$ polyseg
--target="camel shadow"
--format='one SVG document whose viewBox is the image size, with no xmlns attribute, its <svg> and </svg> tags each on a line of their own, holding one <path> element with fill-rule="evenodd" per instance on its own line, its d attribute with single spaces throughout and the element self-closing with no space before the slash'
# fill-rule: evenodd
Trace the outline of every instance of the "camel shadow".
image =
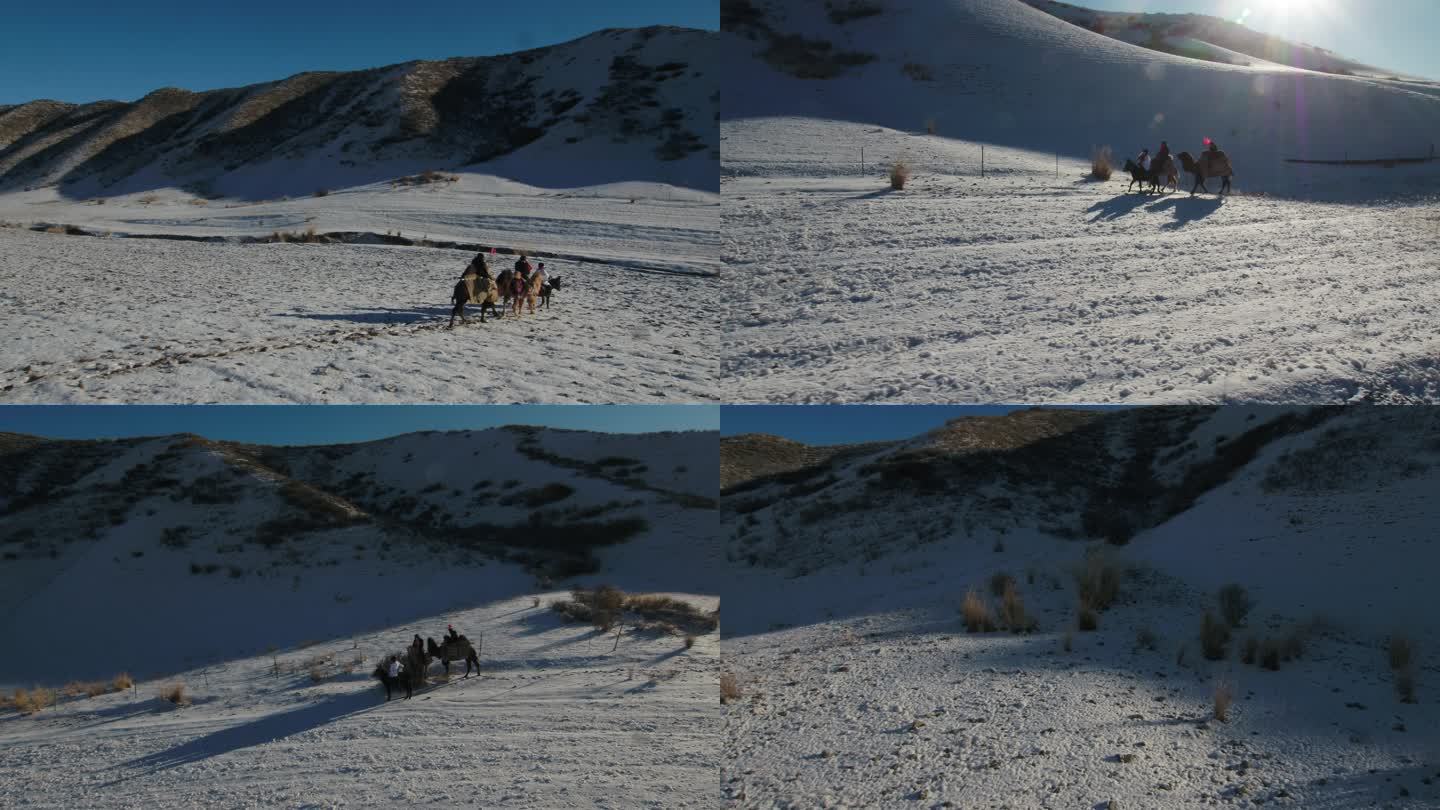
<svg viewBox="0 0 1440 810">
<path fill-rule="evenodd" d="M 304 706 L 282 714 L 265 716 L 252 721 L 220 730 L 166 750 L 135 759 L 115 767 L 142 771 L 116 780 L 114 784 L 136 776 L 148 775 L 286 738 L 376 708 L 378 698 L 371 689 L 330 698 L 318 704 Z"/>
<path fill-rule="evenodd" d="M 1224 198 L 1186 197 L 1164 198 L 1150 206 L 1148 210 L 1159 212 L 1169 209 L 1173 217 L 1172 221 L 1161 226 L 1163 230 L 1176 230 L 1210 215 L 1220 208 Z"/>
<path fill-rule="evenodd" d="M 436 307 L 418 308 L 391 308 L 364 310 L 340 313 L 275 313 L 274 317 L 309 319 L 314 320 L 386 325 L 411 323 L 421 320 L 448 317 L 451 308 L 445 307 Z"/>
<path fill-rule="evenodd" d="M 884 196 L 888 196 L 896 191 L 892 188 L 886 187 L 875 191 L 843 198 L 846 201 L 875 199 Z"/>
<path fill-rule="evenodd" d="M 1113 220 L 1132 213 L 1153 198 L 1147 194 L 1127 192 L 1111 199 L 1095 203 L 1086 212 L 1096 214 L 1091 218 L 1090 223 Z"/>
</svg>

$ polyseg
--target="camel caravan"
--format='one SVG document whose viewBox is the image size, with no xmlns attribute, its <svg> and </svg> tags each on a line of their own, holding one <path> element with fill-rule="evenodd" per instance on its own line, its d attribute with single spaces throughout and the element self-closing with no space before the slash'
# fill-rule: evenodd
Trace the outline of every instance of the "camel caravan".
<svg viewBox="0 0 1440 810">
<path fill-rule="evenodd" d="M 1196 178 L 1190 193 L 1193 198 L 1197 189 L 1210 193 L 1204 181 L 1211 177 L 1222 177 L 1222 185 L 1218 193 L 1225 194 L 1231 191 L 1231 178 L 1234 173 L 1228 156 L 1214 141 L 1207 137 L 1203 141 L 1206 148 L 1197 158 L 1184 151 L 1175 156 L 1171 154 L 1167 143 L 1162 140 L 1160 149 L 1152 161 L 1148 148 L 1142 149 L 1137 159 L 1127 159 L 1123 168 L 1132 178 L 1127 188 L 1127 194 L 1138 183 L 1143 194 L 1148 182 L 1151 191 L 1158 192 L 1165 187 L 1178 191 L 1178 173 L 1176 167 L 1176 158 L 1185 172 Z"/>
<path fill-rule="evenodd" d="M 423 642 L 417 633 L 403 654 L 392 654 L 378 665 L 372 674 L 385 687 L 387 703 L 391 698 L 392 693 L 403 689 L 406 699 L 411 698 L 414 690 L 425 686 L 427 672 L 431 662 L 437 660 L 443 663 L 445 674 L 448 680 L 451 661 L 464 661 L 466 666 L 464 678 L 469 678 L 473 666 L 476 675 L 480 675 L 480 664 L 478 652 L 465 635 L 459 635 L 451 624 L 439 644 L 429 636 Z"/>
<path fill-rule="evenodd" d="M 480 322 L 485 323 L 487 310 L 499 319 L 505 310 L 511 310 L 515 317 L 521 317 L 523 307 L 527 304 L 530 314 L 535 314 L 537 298 L 543 309 L 548 309 L 553 292 L 561 290 L 561 276 L 549 276 L 542 261 L 533 269 L 527 256 L 522 253 L 513 265 L 492 278 L 484 253 L 479 253 L 467 266 L 452 292 L 453 307 L 448 328 L 453 328 L 457 315 L 463 324 L 468 322 L 464 310 L 466 304 L 480 305 Z"/>
</svg>

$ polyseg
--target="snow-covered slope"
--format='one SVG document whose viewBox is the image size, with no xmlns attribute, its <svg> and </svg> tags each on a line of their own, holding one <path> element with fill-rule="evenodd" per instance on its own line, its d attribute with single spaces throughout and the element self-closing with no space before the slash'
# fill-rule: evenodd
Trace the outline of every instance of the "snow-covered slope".
<svg viewBox="0 0 1440 810">
<path fill-rule="evenodd" d="M 383 806 L 420 803 L 494 807 L 712 807 L 720 737 L 718 619 L 721 559 L 716 520 L 716 435 L 708 432 L 617 435 L 512 426 L 476 432 L 419 433 L 354 445 L 275 447 L 211 441 L 192 436 L 76 442 L 0 433 L 0 634 L 13 648 L 0 667 L 0 803 L 7 807 L 172 807 L 270 805 Z M 387 702 L 371 670 L 417 635 L 439 638 L 451 623 L 480 649 L 481 677 L 446 677 L 436 660 L 412 699 Z M 570 587 L 603 585 L 681 600 L 697 611 L 685 618 L 627 612 L 619 636 L 567 621 L 549 607 Z M 30 714 L 17 710 L 36 685 L 60 691 L 59 703 Z M 181 683 L 187 705 L 175 706 L 160 696 Z M 110 687 L 123 671 L 134 685 Z"/>
<path fill-rule="evenodd" d="M 75 199 L 183 187 L 208 197 L 263 199 L 360 185 L 425 170 L 467 167 L 537 186 L 567 188 L 628 181 L 659 182 L 705 190 L 715 189 L 718 40 L 711 32 L 666 27 L 604 30 L 565 44 L 500 56 L 413 62 L 347 73 L 304 73 L 271 83 L 199 93 L 164 87 L 133 103 L 107 101 L 75 106 L 45 99 L 0 110 L 0 187 L 6 190 L 51 185 Z"/>
<path fill-rule="evenodd" d="M 520 427 L 482 431 L 413 434 L 365 444 L 283 448 L 218 443 L 191 436 L 95 442 L 42 441 L 10 436 L 3 459 L 4 559 L 0 613 L 4 638 L 35 647 L 59 633 L 84 632 L 87 654 L 73 658 L 13 657 L 0 666 L 0 684 L 98 677 L 124 668 L 144 678 L 317 638 L 329 638 L 524 591 L 537 579 L 554 582 L 589 574 L 613 578 L 621 587 L 713 593 L 717 585 L 703 563 L 719 554 L 714 542 L 715 435 L 711 433 L 608 435 Z"/>
<path fill-rule="evenodd" d="M 731 806 L 867 806 L 1201 807 L 1259 802 L 1311 807 L 1430 807 L 1440 800 L 1440 711 L 1435 700 L 1440 623 L 1427 608 L 1440 551 L 1433 538 L 1440 467 L 1440 422 L 1427 408 L 1328 410 L 1226 407 L 1093 413 L 1029 412 L 989 421 L 963 420 L 868 461 L 730 487 L 723 515 L 736 572 L 723 595 L 729 606 L 724 666 L 738 677 L 741 694 L 728 705 L 722 789 Z M 972 588 L 998 613 L 1007 576 L 1035 624 L 1031 633 L 966 632 L 958 608 Z M 1246 589 L 1254 605 L 1216 660 L 1206 659 L 1199 638 L 1203 612 L 1217 612 L 1217 589 L 1232 582 Z M 1117 576 L 1118 595 L 1091 632 L 1077 629 L 1078 569 L 1091 557 Z M 1414 644 L 1415 703 L 1404 701 L 1388 659 L 1390 638 L 1400 636 Z M 1106 516 L 1141 527 L 1124 546 L 1086 540 L 1086 524 Z M 1214 694 L 1222 682 L 1234 691 L 1227 721 L 1214 719 Z M 1267 641 L 1280 648 L 1275 670 L 1263 666 Z M 1131 491 L 1130 502 L 1094 495 Z M 1246 661 L 1251 638 L 1262 652 Z M 754 550 L 785 547 L 778 558 Z M 763 502 L 784 489 L 785 502 Z"/>
<path fill-rule="evenodd" d="M 1159 53 L 1077 27 L 1015 0 L 890 1 L 871 3 L 880 13 L 837 23 L 815 4 L 764 0 L 736 0 L 722 20 L 730 47 L 750 56 L 731 59 L 723 120 L 736 121 L 775 116 L 800 116 L 879 125 L 902 131 L 924 132 L 931 121 L 943 136 L 1086 158 L 1093 145 L 1109 144 L 1125 156 L 1167 138 L 1173 150 L 1199 152 L 1203 137 L 1215 138 L 1230 155 L 1246 189 L 1299 193 L 1314 173 L 1284 163 L 1285 159 L 1387 158 L 1428 155 L 1440 129 L 1440 95 L 1413 90 L 1403 83 L 1274 68 L 1235 66 Z M 836 152 L 830 160 L 854 166 L 859 157 Z M 1350 124 L 1358 119 L 1372 123 L 1362 128 Z M 800 78 L 831 73 L 831 79 Z"/>
<path fill-rule="evenodd" d="M 1436 401 L 1440 378 L 1434 362 L 1440 346 L 1421 302 L 1440 294 L 1433 256 L 1440 252 L 1440 161 L 1342 166 L 1287 161 L 1425 157 L 1440 140 L 1440 94 L 1414 83 L 1204 61 L 1149 50 L 1066 23 L 1015 0 L 963 0 L 817 4 L 760 0 L 724 4 L 723 28 L 735 52 L 721 128 L 725 318 L 720 371 L 736 402 L 1069 402 L 1088 403 Z M 1206 136 L 1218 140 L 1236 167 L 1233 196 L 1187 195 L 1194 178 L 1180 173 L 1179 192 L 1145 197 L 1118 170 L 1108 182 L 1090 178 L 1090 150 L 1108 144 L 1116 167 L 1145 147 L 1198 153 Z M 892 190 L 886 175 L 898 162 L 910 175 L 903 190 Z M 876 11 L 862 16 L 832 13 L 854 7 Z"/>
</svg>

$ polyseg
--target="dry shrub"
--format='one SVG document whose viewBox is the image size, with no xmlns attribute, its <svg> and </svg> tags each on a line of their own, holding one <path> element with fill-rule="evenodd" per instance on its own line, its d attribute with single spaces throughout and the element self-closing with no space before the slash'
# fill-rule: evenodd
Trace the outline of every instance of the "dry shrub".
<svg viewBox="0 0 1440 810">
<path fill-rule="evenodd" d="M 56 225 L 45 228 L 44 232 L 48 234 L 66 234 L 66 229 L 62 226 Z"/>
<path fill-rule="evenodd" d="M 1230 709 L 1234 699 L 1234 686 L 1228 681 L 1223 679 L 1216 682 L 1213 697 L 1214 718 L 1221 722 L 1228 722 Z"/>
<path fill-rule="evenodd" d="M 1111 161 L 1113 150 L 1108 146 L 1092 148 L 1091 157 L 1091 177 L 1098 180 L 1110 180 L 1114 168 Z"/>
<path fill-rule="evenodd" d="M 317 198 L 321 197 L 325 197 L 330 194 L 330 190 L 324 188 L 320 188 L 314 192 L 313 196 Z"/>
<path fill-rule="evenodd" d="M 1067 630 L 1062 639 L 1062 648 L 1064 652 L 1071 652 L 1073 648 L 1073 641 L 1074 635 L 1073 631 Z"/>
<path fill-rule="evenodd" d="M 684 639 L 684 645 L 686 649 L 692 649 L 697 637 L 693 634 L 687 634 Z"/>
<path fill-rule="evenodd" d="M 1254 635 L 1247 637 L 1242 648 L 1241 661 L 1246 664 L 1254 664 L 1258 659 L 1260 647 L 1260 639 Z"/>
<path fill-rule="evenodd" d="M 927 134 L 933 135 L 937 133 L 937 121 L 933 118 L 926 119 L 926 126 L 925 126 Z"/>
<path fill-rule="evenodd" d="M 1395 675 L 1395 683 L 1397 694 L 1403 703 L 1413 704 L 1417 702 L 1415 676 L 1413 668 L 1407 666 L 1397 671 Z"/>
<path fill-rule="evenodd" d="M 1224 586 L 1217 592 L 1217 601 L 1221 615 L 1230 627 L 1238 627 L 1242 625 L 1253 604 L 1247 592 L 1241 585 L 1232 583 Z"/>
<path fill-rule="evenodd" d="M 186 685 L 182 682 L 176 682 L 160 688 L 159 693 L 160 698 L 176 706 L 186 706 L 191 704 L 191 697 L 187 690 Z"/>
<path fill-rule="evenodd" d="M 1098 613 L 1090 603 L 1082 598 L 1078 603 L 1077 608 L 1077 625 L 1080 630 L 1087 632 L 1096 630 L 1098 627 Z"/>
<path fill-rule="evenodd" d="M 1282 655 L 1280 642 L 1272 638 L 1267 638 L 1260 644 L 1259 661 L 1261 666 L 1272 671 L 1279 671 Z"/>
<path fill-rule="evenodd" d="M 1209 660 L 1219 660 L 1224 658 L 1226 653 L 1226 646 L 1230 638 L 1230 628 L 1225 622 L 1219 619 L 1211 611 L 1206 611 L 1202 618 L 1202 623 L 1200 633 L 1200 641 L 1204 657 Z"/>
<path fill-rule="evenodd" d="M 314 667 L 309 670 L 309 676 L 312 682 L 319 683 L 325 679 L 326 675 L 322 668 L 318 667 Z"/>
<path fill-rule="evenodd" d="M 1013 580 L 1006 584 L 1002 599 L 999 613 L 1001 621 L 1006 628 L 1015 633 L 1025 633 L 1033 631 L 1036 625 L 1036 620 L 1027 614 L 1023 601 Z"/>
<path fill-rule="evenodd" d="M 1152 651 L 1156 650 L 1158 645 L 1158 638 L 1154 631 L 1147 627 L 1142 627 L 1137 631 L 1136 644 L 1140 648 Z"/>
<path fill-rule="evenodd" d="M 739 699 L 742 695 L 742 691 L 738 678 L 732 673 L 721 673 L 720 682 L 720 693 L 722 705 Z"/>
<path fill-rule="evenodd" d="M 1095 610 L 1102 611 L 1110 607 L 1118 597 L 1121 578 L 1121 571 L 1117 562 L 1108 554 L 1102 552 L 1088 554 L 1086 558 L 1074 571 L 1080 599 Z"/>
<path fill-rule="evenodd" d="M 906 183 L 910 177 L 910 170 L 907 164 L 902 160 L 896 160 L 892 165 L 890 169 L 889 176 L 890 187 L 895 190 L 900 190 L 904 188 Z"/>
<path fill-rule="evenodd" d="M 135 682 L 128 672 L 120 672 L 113 680 L 113 685 L 116 691 L 121 691 L 132 688 Z"/>
<path fill-rule="evenodd" d="M 1388 647 L 1389 666 L 1393 670 L 1401 670 L 1410 666 L 1414 656 L 1414 644 L 1407 636 L 1398 633 L 1391 636 Z"/>
<path fill-rule="evenodd" d="M 94 697 L 108 693 L 111 689 L 110 683 L 103 681 L 92 681 L 84 682 L 72 681 L 63 688 L 62 695 L 77 697 L 81 696 Z"/>
<path fill-rule="evenodd" d="M 989 583 L 991 592 L 994 596 L 999 597 L 1003 596 L 1007 590 L 1015 584 L 1015 579 L 1007 572 L 998 572 L 990 578 Z"/>
<path fill-rule="evenodd" d="M 968 632 L 989 632 L 997 629 L 988 604 L 984 597 L 976 589 L 972 588 L 965 595 L 961 608 L 962 618 Z"/>
<path fill-rule="evenodd" d="M 51 689 L 42 687 L 35 687 L 28 690 L 21 688 L 15 690 L 11 703 L 20 712 L 26 714 L 35 714 L 44 709 L 54 705 L 56 697 L 55 691 Z"/>
</svg>

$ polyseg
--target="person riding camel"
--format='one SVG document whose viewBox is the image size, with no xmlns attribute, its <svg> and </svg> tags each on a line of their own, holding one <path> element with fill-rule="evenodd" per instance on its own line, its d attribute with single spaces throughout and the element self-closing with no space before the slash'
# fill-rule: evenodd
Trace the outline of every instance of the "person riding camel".
<svg viewBox="0 0 1440 810">
<path fill-rule="evenodd" d="M 453 626 L 454 625 L 447 625 L 447 640 L 451 642 L 455 642 L 459 640 L 459 635 Z"/>
<path fill-rule="evenodd" d="M 1142 148 L 1136 161 L 1142 171 L 1148 174 L 1150 171 L 1150 154 L 1148 148 Z"/>
<path fill-rule="evenodd" d="M 1163 166 L 1164 162 L 1170 155 L 1170 149 L 1167 142 L 1162 140 L 1160 148 L 1156 154 L 1154 161 L 1156 166 Z"/>
<path fill-rule="evenodd" d="M 389 677 L 393 679 L 398 679 L 404 670 L 404 666 L 401 662 L 398 655 L 392 655 L 389 663 L 388 672 Z"/>
<path fill-rule="evenodd" d="M 1200 161 L 1203 167 L 1203 175 L 1212 177 L 1217 176 L 1222 178 L 1222 186 L 1218 193 L 1223 194 L 1231 190 L 1231 177 L 1233 172 L 1228 155 L 1218 147 L 1218 143 L 1206 137 L 1205 142 L 1207 149 L 1201 156 Z"/>
</svg>

